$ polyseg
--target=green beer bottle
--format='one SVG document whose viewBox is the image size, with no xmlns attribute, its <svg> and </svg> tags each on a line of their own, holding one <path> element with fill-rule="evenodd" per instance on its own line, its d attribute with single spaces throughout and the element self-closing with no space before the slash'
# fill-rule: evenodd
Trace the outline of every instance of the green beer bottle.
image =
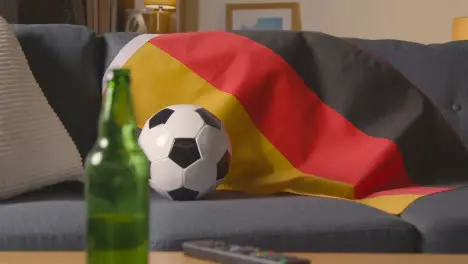
<svg viewBox="0 0 468 264">
<path fill-rule="evenodd" d="M 149 174 L 149 165 L 146 157 L 139 146 L 136 131 L 136 123 L 134 115 L 130 90 L 130 74 L 128 70 L 121 69 L 112 71 L 108 77 L 108 85 L 99 119 L 99 129 L 97 141 L 87 157 L 85 163 L 86 182 L 85 186 L 85 197 L 87 205 L 87 236 L 86 247 L 88 264 L 148 264 L 149 244 L 148 240 L 149 232 L 149 188 L 148 184 Z"/>
</svg>

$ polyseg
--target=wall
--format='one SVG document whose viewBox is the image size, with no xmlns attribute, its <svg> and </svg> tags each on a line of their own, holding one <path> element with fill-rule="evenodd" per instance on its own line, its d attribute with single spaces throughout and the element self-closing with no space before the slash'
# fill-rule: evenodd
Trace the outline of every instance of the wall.
<svg viewBox="0 0 468 264">
<path fill-rule="evenodd" d="M 426 43 L 439 43 L 451 40 L 451 32 L 452 18 L 460 16 L 468 16 L 468 0 L 452 0 L 448 1 L 438 0 L 303 0 L 299 0 L 301 7 L 302 25 L 304 30 L 319 31 L 338 36 L 357 37 L 375 39 L 389 38 Z M 249 1 L 233 0 L 200 0 L 199 30 L 207 30 L 224 29 L 225 23 L 225 12 L 224 7 L 226 3 L 265 2 L 284 2 L 289 0 L 253 0 Z"/>
</svg>

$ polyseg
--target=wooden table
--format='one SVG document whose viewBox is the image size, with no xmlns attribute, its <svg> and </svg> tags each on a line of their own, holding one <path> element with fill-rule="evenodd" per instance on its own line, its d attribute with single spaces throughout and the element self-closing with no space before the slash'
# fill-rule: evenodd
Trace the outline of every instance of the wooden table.
<svg viewBox="0 0 468 264">
<path fill-rule="evenodd" d="M 304 257 L 309 258 L 312 264 L 468 264 L 468 255 L 431 255 L 427 254 L 423 255 L 393 254 L 311 254 L 303 253 L 301 254 L 292 254 Z M 85 256 L 83 253 L 59 252 L 17 252 L 7 253 L 0 253 L 0 264 L 85 264 Z M 150 264 L 209 264 L 210 262 L 203 261 L 185 257 L 180 253 L 158 252 L 152 252 Z"/>
</svg>

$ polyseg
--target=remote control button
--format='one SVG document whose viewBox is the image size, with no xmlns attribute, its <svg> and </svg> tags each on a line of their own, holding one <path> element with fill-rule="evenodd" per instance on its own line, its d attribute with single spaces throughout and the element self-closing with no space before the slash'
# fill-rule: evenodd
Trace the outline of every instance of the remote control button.
<svg viewBox="0 0 468 264">
<path fill-rule="evenodd" d="M 220 243 L 216 243 L 215 246 L 214 244 L 212 248 L 219 250 L 225 251 L 229 251 L 230 249 L 230 245 L 226 244 L 228 243 L 218 242 Z"/>
<path fill-rule="evenodd" d="M 256 250 L 249 248 L 240 248 L 242 249 L 238 249 L 235 253 L 241 254 L 248 255 L 256 256 L 257 254 L 257 250 Z"/>
<path fill-rule="evenodd" d="M 241 249 L 243 248 L 241 247 L 236 245 L 232 245 L 229 249 L 230 252 L 236 252 Z"/>
<path fill-rule="evenodd" d="M 228 244 L 222 241 L 215 241 L 213 244 L 214 247 L 224 247 Z"/>
<path fill-rule="evenodd" d="M 255 250 L 253 248 L 249 248 L 238 246 L 231 246 L 229 250 L 230 252 L 240 254 L 248 255 L 252 255 L 252 256 L 257 254 Z"/>
</svg>

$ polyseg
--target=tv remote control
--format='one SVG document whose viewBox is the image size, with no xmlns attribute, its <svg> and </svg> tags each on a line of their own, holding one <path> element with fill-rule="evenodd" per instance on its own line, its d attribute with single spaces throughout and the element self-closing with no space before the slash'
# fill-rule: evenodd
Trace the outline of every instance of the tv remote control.
<svg viewBox="0 0 468 264">
<path fill-rule="evenodd" d="M 184 242 L 182 246 L 184 254 L 188 256 L 224 264 L 310 264 L 309 260 L 281 254 L 276 252 L 264 250 L 249 246 L 241 246 L 227 243 L 222 241 L 210 240 L 200 240 L 198 241 L 192 241 Z"/>
</svg>

